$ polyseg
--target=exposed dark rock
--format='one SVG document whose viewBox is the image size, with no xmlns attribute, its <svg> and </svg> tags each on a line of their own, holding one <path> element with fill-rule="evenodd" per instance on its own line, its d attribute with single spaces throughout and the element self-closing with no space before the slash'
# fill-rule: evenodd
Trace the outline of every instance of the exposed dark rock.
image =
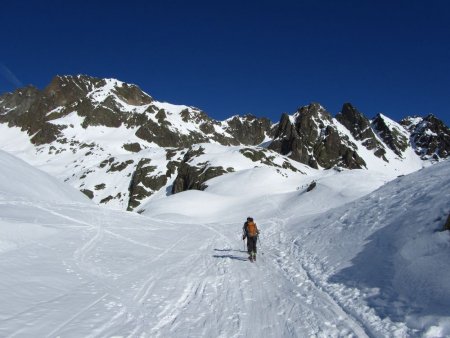
<svg viewBox="0 0 450 338">
<path fill-rule="evenodd" d="M 109 108 L 103 106 L 99 106 L 88 112 L 85 116 L 85 118 L 82 124 L 83 129 L 89 126 L 104 126 L 109 127 L 116 128 L 121 126 L 122 122 L 118 113 Z M 79 116 L 84 116 L 79 113 Z"/>
<path fill-rule="evenodd" d="M 172 192 L 173 194 L 184 191 L 193 189 L 198 190 L 203 190 L 207 188 L 205 182 L 210 179 L 221 175 L 228 172 L 221 167 L 213 167 L 207 162 L 192 166 L 188 163 L 194 158 L 204 154 L 205 148 L 199 147 L 196 149 L 190 148 L 185 154 L 181 163 L 169 162 L 167 174 L 169 174 L 169 166 L 173 168 L 178 167 L 178 174 L 172 186 Z"/>
<path fill-rule="evenodd" d="M 9 122 L 13 125 L 17 126 L 17 117 L 23 114 L 28 111 L 39 95 L 40 91 L 36 88 L 32 86 L 28 86 L 17 90 L 13 93 L 7 93 L 1 96 L 0 97 L 0 122 Z"/>
<path fill-rule="evenodd" d="M 146 113 L 132 113 L 134 114 L 129 114 L 125 120 L 123 122 L 126 127 L 129 128 L 137 127 L 142 126 L 148 121 L 148 117 L 144 114 Z"/>
<path fill-rule="evenodd" d="M 104 167 L 109 164 L 110 165 L 114 162 L 115 158 L 114 157 L 110 157 L 110 158 L 103 161 L 99 164 L 100 169 L 101 168 L 105 168 Z"/>
<path fill-rule="evenodd" d="M 178 150 L 176 149 L 167 149 L 166 152 L 166 160 L 170 160 L 177 154 Z"/>
<path fill-rule="evenodd" d="M 46 123 L 42 124 L 41 129 L 35 133 L 35 135 L 31 138 L 31 142 L 36 145 L 40 145 L 50 143 L 56 140 L 58 136 L 60 133 L 60 128 L 57 126 L 49 123 Z"/>
<path fill-rule="evenodd" d="M 113 198 L 114 200 L 114 197 L 110 195 L 108 196 L 107 197 L 102 199 L 99 203 L 101 204 L 105 204 L 112 200 Z"/>
<path fill-rule="evenodd" d="M 378 134 L 389 148 L 393 150 L 396 155 L 403 158 L 403 153 L 407 148 L 409 144 L 407 137 L 403 135 L 399 129 L 395 127 L 389 128 L 385 120 L 381 114 L 377 114 L 375 118 L 372 123 L 372 127 L 378 132 Z"/>
<path fill-rule="evenodd" d="M 83 190 L 79 190 L 84 194 L 89 198 L 92 199 L 94 198 L 94 194 L 93 191 L 86 189 L 81 189 Z"/>
<path fill-rule="evenodd" d="M 158 111 L 158 113 L 154 116 L 158 119 L 158 123 L 162 125 L 170 125 L 170 122 L 166 121 L 167 116 L 164 110 L 165 109 L 162 109 Z"/>
<path fill-rule="evenodd" d="M 254 162 L 259 162 L 266 165 L 274 167 L 288 169 L 294 172 L 299 172 L 299 170 L 286 160 L 280 165 L 274 162 L 276 156 L 271 155 L 270 152 L 264 149 L 259 149 L 245 148 L 240 150 L 240 153 Z"/>
<path fill-rule="evenodd" d="M 129 200 L 127 210 L 131 211 L 140 205 L 143 199 L 150 196 L 155 192 L 162 188 L 167 182 L 167 178 L 165 173 L 161 174 L 154 174 L 156 167 L 150 165 L 151 160 L 145 158 L 140 160 L 133 174 L 129 187 Z"/>
<path fill-rule="evenodd" d="M 240 153 L 244 155 L 246 157 L 250 159 L 254 162 L 261 161 L 259 162 L 264 163 L 266 164 L 270 163 L 266 155 L 263 150 L 258 150 L 247 148 L 243 148 L 245 149 L 240 149 Z"/>
<path fill-rule="evenodd" d="M 249 114 L 242 117 L 240 116 L 236 116 L 226 121 L 228 125 L 227 132 L 232 135 L 235 140 L 239 143 L 246 145 L 256 145 L 261 144 L 264 140 L 266 136 L 271 134 L 272 123 L 269 119 L 265 118 L 258 118 Z"/>
<path fill-rule="evenodd" d="M 72 103 L 76 101 L 81 97 L 85 97 L 91 91 L 96 87 L 106 83 L 105 80 L 87 76 L 55 76 L 50 83 L 43 91 L 43 95 L 52 107 L 54 108 Z"/>
<path fill-rule="evenodd" d="M 215 129 L 212 123 L 210 123 L 204 122 L 206 123 L 202 123 L 199 128 L 200 128 L 200 130 L 206 134 L 213 134 L 215 131 Z"/>
<path fill-rule="evenodd" d="M 124 162 L 121 162 L 113 163 L 109 169 L 108 168 L 107 172 L 121 171 L 124 170 L 127 166 L 135 162 L 132 160 L 128 160 Z"/>
<path fill-rule="evenodd" d="M 345 136 L 339 134 L 336 128 L 333 124 L 331 115 L 327 112 L 317 103 L 313 103 L 299 109 L 294 116 L 294 121 L 291 121 L 288 115 L 284 114 L 282 116 L 274 139 L 269 148 L 300 162 L 308 165 L 314 168 L 322 167 L 327 169 L 337 165 L 352 169 L 362 168 L 366 165 L 364 161 L 357 153 L 357 147 Z"/>
<path fill-rule="evenodd" d="M 203 190 L 207 188 L 206 181 L 213 178 L 227 173 L 228 172 L 221 167 L 213 167 L 208 164 L 199 167 L 195 166 L 190 166 L 187 162 L 182 162 L 178 170 L 178 174 L 173 184 L 172 189 L 173 194 L 184 191 L 189 190 Z"/>
<path fill-rule="evenodd" d="M 409 118 L 403 119 L 400 123 L 411 132 L 411 140 L 417 154 L 424 160 L 432 158 L 436 160 L 447 158 L 450 154 L 450 129 L 440 120 L 431 114 L 423 118 Z"/>
<path fill-rule="evenodd" d="M 146 94 L 138 87 L 134 85 L 129 85 L 124 83 L 122 86 L 115 87 L 114 92 L 120 99 L 128 104 L 138 106 L 152 103 L 152 98 Z"/>
<path fill-rule="evenodd" d="M 100 183 L 102 184 L 99 184 L 95 186 L 95 190 L 101 190 L 105 189 L 106 185 L 104 183 Z"/>
<path fill-rule="evenodd" d="M 386 152 L 383 146 L 377 139 L 371 127 L 371 122 L 350 103 L 345 103 L 342 108 L 341 113 L 336 115 L 336 119 L 347 128 L 355 139 L 359 141 L 362 141 L 362 145 L 366 147 L 369 150 L 375 150 L 374 154 L 379 157 L 388 162 L 385 156 L 384 156 Z"/>
<path fill-rule="evenodd" d="M 177 161 L 169 161 L 167 165 L 167 169 L 166 174 L 167 177 L 170 177 L 176 173 L 179 166 L 180 166 L 181 162 Z"/>
<path fill-rule="evenodd" d="M 183 158 L 184 163 L 185 162 L 188 162 L 195 157 L 205 154 L 205 149 L 202 147 L 198 147 L 197 149 L 191 148 L 186 152 Z"/>
<path fill-rule="evenodd" d="M 137 152 L 141 151 L 142 149 L 139 143 L 135 142 L 137 143 L 132 143 L 124 144 L 123 147 L 125 150 L 136 153 Z"/>
<path fill-rule="evenodd" d="M 137 130 L 136 135 L 138 137 L 149 142 L 153 142 L 162 147 L 187 147 L 197 143 L 206 142 L 206 140 L 203 135 L 193 132 L 188 135 L 177 133 L 172 131 L 167 127 L 165 125 L 159 124 L 149 119 L 146 123 Z"/>
<path fill-rule="evenodd" d="M 306 190 L 306 192 L 309 192 L 313 190 L 316 186 L 317 185 L 315 181 L 312 181 L 309 185 Z"/>
</svg>

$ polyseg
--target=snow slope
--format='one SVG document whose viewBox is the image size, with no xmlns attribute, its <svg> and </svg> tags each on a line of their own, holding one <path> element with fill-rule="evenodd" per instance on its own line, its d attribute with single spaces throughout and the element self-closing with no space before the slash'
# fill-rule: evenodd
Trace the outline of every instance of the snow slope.
<svg viewBox="0 0 450 338">
<path fill-rule="evenodd" d="M 0 165 L 1 169 L 0 192 L 0 200 L 22 200 L 48 202 L 71 202 L 90 203 L 89 199 L 78 191 L 73 188 L 58 181 L 53 177 L 41 171 L 35 170 L 32 166 L 12 155 L 4 151 L 0 150 Z"/>
<path fill-rule="evenodd" d="M 450 162 L 445 162 L 398 179 L 370 193 L 385 183 L 385 178 L 364 170 L 317 172 L 317 187 L 309 193 L 305 191 L 312 177 L 303 175 L 283 175 L 283 171 L 270 168 L 247 169 L 212 179 L 206 192 L 190 191 L 150 202 L 145 215 L 102 209 L 76 195 L 54 201 L 36 199 L 35 193 L 52 185 L 56 191 L 66 189 L 63 184 L 40 173 L 8 155 L 0 154 L 0 159 L 22 169 L 22 176 L 8 176 L 4 166 L 0 166 L 0 272 L 0 337 L 354 337 L 443 337 L 450 334 L 448 269 L 445 265 L 450 255 L 450 234 L 435 231 L 448 212 Z M 262 232 L 257 263 L 247 262 L 241 235 L 242 222 L 249 214 L 255 218 Z M 18 197 L 8 187 L 19 182 L 33 185 L 33 190 L 23 189 Z M 264 187 L 260 185 L 262 176 L 266 179 Z"/>
</svg>

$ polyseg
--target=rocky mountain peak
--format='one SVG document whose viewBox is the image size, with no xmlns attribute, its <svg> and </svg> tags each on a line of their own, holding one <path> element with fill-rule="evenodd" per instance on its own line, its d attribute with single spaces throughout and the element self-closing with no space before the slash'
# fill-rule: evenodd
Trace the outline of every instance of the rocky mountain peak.
<svg viewBox="0 0 450 338">
<path fill-rule="evenodd" d="M 225 126 L 225 131 L 231 135 L 236 139 L 238 143 L 249 145 L 257 145 L 262 143 L 273 134 L 272 127 L 272 123 L 269 119 L 265 118 L 259 118 L 251 114 L 249 114 L 242 116 L 234 116 L 231 118 L 226 120 L 224 124 Z"/>
<path fill-rule="evenodd" d="M 18 89 L 12 93 L 7 93 L 0 96 L 0 115 L 9 114 L 14 114 L 17 116 L 21 115 L 27 111 L 28 111 L 31 105 L 39 94 L 39 89 L 31 85 Z"/>
<path fill-rule="evenodd" d="M 300 119 L 305 121 L 310 120 L 308 121 L 313 121 L 313 120 L 320 123 L 320 121 L 330 121 L 330 123 L 332 119 L 332 115 L 328 112 L 326 110 L 323 106 L 318 103 L 313 102 L 308 105 L 300 107 L 294 115 L 295 120 L 296 120 Z"/>
<path fill-rule="evenodd" d="M 385 154 L 386 152 L 383 146 L 378 140 L 371 127 L 371 123 L 367 117 L 356 109 L 351 103 L 344 103 L 342 109 L 340 113 L 336 115 L 336 119 L 349 130 L 352 135 L 356 140 L 361 141 L 363 146 L 370 150 L 374 150 L 374 154 L 379 157 L 386 161 L 387 161 Z"/>
<path fill-rule="evenodd" d="M 372 122 L 373 129 L 377 132 L 379 136 L 383 141 L 395 154 L 401 158 L 403 158 L 403 152 L 408 148 L 409 144 L 408 134 L 404 128 L 404 127 L 390 119 L 384 115 L 380 113 L 378 113 Z"/>
<path fill-rule="evenodd" d="M 349 141 L 348 137 L 339 133 L 333 122 L 332 116 L 318 103 L 313 103 L 302 107 L 291 118 L 287 115 L 283 114 L 275 134 L 275 138 L 269 148 L 288 156 L 295 160 L 306 164 L 314 168 L 330 168 L 337 165 L 349 168 L 361 168 L 365 166 L 365 162 L 358 155 L 356 151 L 357 147 Z"/>
<path fill-rule="evenodd" d="M 411 133 L 411 140 L 415 147 L 416 152 L 423 160 L 432 159 L 437 160 L 447 158 L 450 154 L 450 129 L 442 121 L 432 114 L 430 114 L 425 117 L 408 117 L 399 122 Z"/>
</svg>

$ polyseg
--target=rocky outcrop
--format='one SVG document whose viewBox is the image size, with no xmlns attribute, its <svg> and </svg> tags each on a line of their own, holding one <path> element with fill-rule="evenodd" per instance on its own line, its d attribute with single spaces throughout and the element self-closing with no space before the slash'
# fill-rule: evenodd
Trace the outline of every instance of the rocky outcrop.
<svg viewBox="0 0 450 338">
<path fill-rule="evenodd" d="M 185 155 L 179 167 L 177 176 L 173 183 L 171 191 L 173 194 L 188 190 L 203 190 L 207 188 L 206 181 L 215 177 L 228 173 L 224 168 L 211 166 L 209 162 L 194 165 L 190 163 L 193 158 L 203 154 L 204 149 L 200 147 L 196 150 L 190 149 Z"/>
<path fill-rule="evenodd" d="M 140 106 L 144 105 L 151 104 L 153 100 L 150 96 L 146 94 L 137 86 L 124 83 L 122 86 L 114 88 L 114 92 L 119 98 L 121 100 L 130 105 L 136 106 Z"/>
<path fill-rule="evenodd" d="M 244 116 L 235 116 L 231 118 L 226 121 L 227 126 L 224 130 L 232 136 L 237 142 L 237 144 L 252 145 L 258 145 L 262 143 L 268 137 L 272 136 L 272 123 L 269 119 L 265 118 L 258 118 L 255 116 L 249 114 Z"/>
<path fill-rule="evenodd" d="M 366 165 L 364 161 L 357 153 L 357 147 L 345 135 L 341 135 L 333 124 L 331 115 L 321 106 L 315 102 L 299 109 L 292 119 L 284 113 L 281 119 L 274 139 L 269 148 L 300 162 L 315 168 L 321 167 L 327 169 L 336 166 L 340 166 L 351 169 L 362 168 Z"/>
<path fill-rule="evenodd" d="M 94 198 L 94 194 L 93 191 L 86 189 L 81 189 L 80 191 L 84 194 L 90 199 L 93 199 Z"/>
<path fill-rule="evenodd" d="M 206 181 L 215 177 L 223 175 L 228 172 L 221 167 L 213 167 L 208 164 L 206 164 L 199 166 L 191 166 L 187 163 L 183 162 L 178 170 L 178 174 L 173 184 L 172 189 L 173 194 L 184 191 L 189 190 L 203 190 L 207 188 Z"/>
<path fill-rule="evenodd" d="M 35 87 L 29 86 L 17 90 L 13 93 L 7 93 L 1 96 L 0 97 L 0 122 L 9 122 L 13 125 L 17 125 L 18 121 L 17 120 L 20 116 L 27 112 L 35 101 L 39 94 L 39 90 Z"/>
<path fill-rule="evenodd" d="M 416 152 L 423 160 L 431 159 L 438 160 L 447 158 L 450 154 L 450 129 L 440 120 L 431 114 L 424 118 L 418 117 L 411 117 L 403 119 L 400 123 L 411 133 L 411 142 L 414 146 Z"/>
<path fill-rule="evenodd" d="M 240 150 L 240 153 L 254 162 L 264 164 L 272 167 L 279 168 L 288 169 L 294 172 L 301 172 L 297 168 L 292 165 L 288 160 L 284 160 L 281 164 L 277 163 L 276 158 L 271 150 L 264 149 L 244 148 Z"/>
<path fill-rule="evenodd" d="M 151 166 L 151 159 L 144 158 L 140 160 L 133 174 L 129 187 L 129 200 L 127 210 L 132 211 L 141 204 L 142 200 L 150 196 L 154 193 L 159 190 L 166 185 L 167 181 L 167 176 L 163 173 L 159 173 L 155 172 L 156 166 Z"/>
<path fill-rule="evenodd" d="M 309 192 L 313 190 L 313 188 L 314 190 L 317 184 L 316 181 L 312 181 L 308 186 L 306 190 L 306 192 Z"/>
<path fill-rule="evenodd" d="M 136 142 L 134 143 L 128 143 L 123 145 L 123 148 L 128 151 L 134 153 L 140 152 L 142 149 L 140 144 Z"/>
<path fill-rule="evenodd" d="M 409 141 L 404 132 L 401 126 L 394 123 L 381 114 L 378 114 L 372 122 L 372 126 L 377 132 L 380 137 L 383 141 L 394 153 L 400 157 L 403 157 L 403 153 L 407 148 L 409 144 Z"/>
<path fill-rule="evenodd" d="M 350 103 L 345 103 L 342 108 L 341 112 L 336 115 L 336 119 L 349 130 L 352 135 L 356 140 L 361 141 L 363 146 L 369 150 L 373 150 L 375 155 L 381 158 L 385 161 L 388 162 L 385 156 L 386 152 L 383 146 L 378 140 L 371 127 L 371 124 L 368 118 L 361 113 Z"/>
<path fill-rule="evenodd" d="M 168 126 L 161 123 L 157 123 L 149 119 L 146 123 L 139 128 L 136 133 L 136 136 L 148 142 L 152 143 L 152 142 L 162 147 L 188 147 L 194 144 L 198 143 L 207 142 L 207 139 L 202 135 L 198 133 L 194 132 L 186 135 L 177 133 L 172 131 Z"/>
</svg>

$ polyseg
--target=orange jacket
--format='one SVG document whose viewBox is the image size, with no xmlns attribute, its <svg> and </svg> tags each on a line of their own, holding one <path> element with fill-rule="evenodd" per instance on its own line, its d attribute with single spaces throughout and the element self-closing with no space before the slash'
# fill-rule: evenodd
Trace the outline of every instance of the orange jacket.
<svg viewBox="0 0 450 338">
<path fill-rule="evenodd" d="M 259 233 L 256 223 L 252 222 L 245 222 L 244 227 L 244 237 L 254 237 L 258 235 Z"/>
</svg>

